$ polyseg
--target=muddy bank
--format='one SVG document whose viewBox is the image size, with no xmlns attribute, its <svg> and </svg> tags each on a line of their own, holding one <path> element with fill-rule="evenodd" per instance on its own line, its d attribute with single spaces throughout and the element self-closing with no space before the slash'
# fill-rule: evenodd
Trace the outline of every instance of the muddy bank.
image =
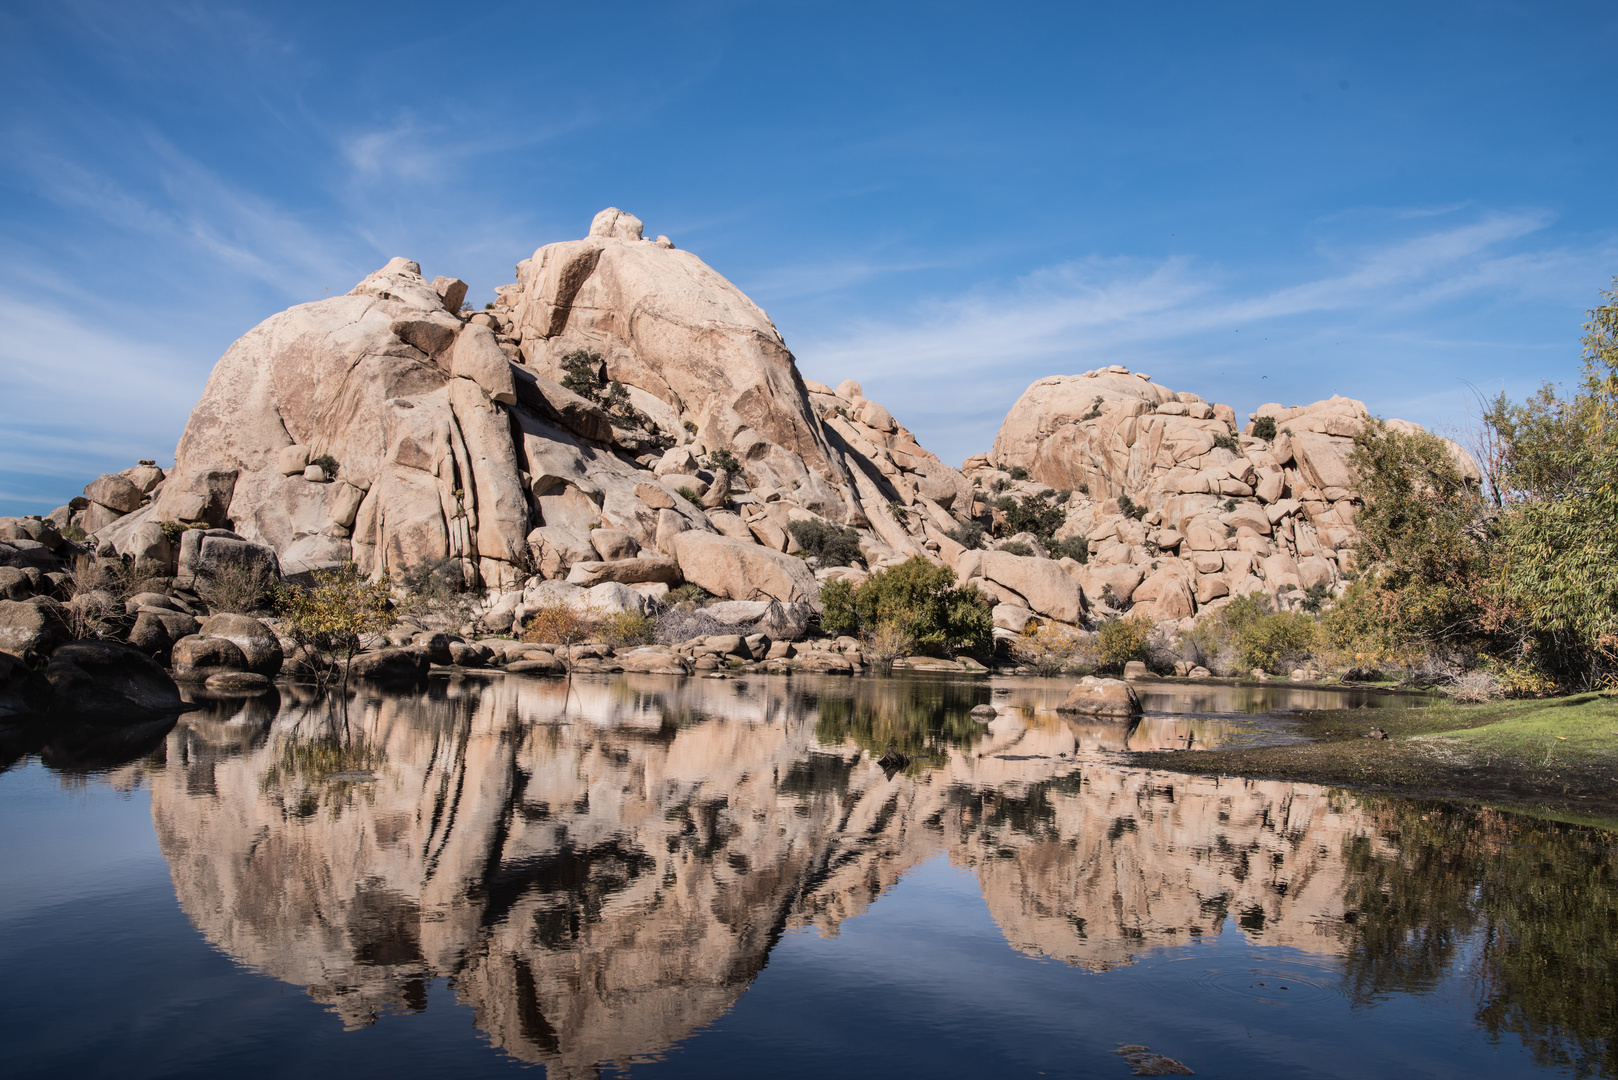
<svg viewBox="0 0 1618 1080">
<path fill-rule="evenodd" d="M 1140 766 L 1204 775 L 1230 775 L 1309 782 L 1357 790 L 1439 797 L 1498 806 L 1618 829 L 1618 703 L 1594 694 L 1548 701 L 1402 710 L 1380 709 L 1314 711 L 1291 714 L 1278 724 L 1278 733 L 1306 738 L 1307 742 L 1220 750 L 1154 751 L 1131 754 L 1132 761 Z M 1368 738 L 1375 728 L 1387 738 Z"/>
</svg>

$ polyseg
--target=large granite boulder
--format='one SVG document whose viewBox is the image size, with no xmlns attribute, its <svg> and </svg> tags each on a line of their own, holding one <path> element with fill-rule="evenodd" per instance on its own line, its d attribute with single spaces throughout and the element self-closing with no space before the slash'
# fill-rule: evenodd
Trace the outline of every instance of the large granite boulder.
<svg viewBox="0 0 1618 1080">
<path fill-rule="evenodd" d="M 741 600 L 772 599 L 785 602 L 814 601 L 819 596 L 819 587 L 813 574 L 803 560 L 753 543 L 712 533 L 688 531 L 673 537 L 676 557 L 682 576 L 716 596 Z"/>
<path fill-rule="evenodd" d="M 240 650 L 247 664 L 246 670 L 272 677 L 280 671 L 284 658 L 283 649 L 277 636 L 265 624 L 250 616 L 234 613 L 220 613 L 201 621 L 200 632 L 206 638 L 228 640 Z"/>
</svg>

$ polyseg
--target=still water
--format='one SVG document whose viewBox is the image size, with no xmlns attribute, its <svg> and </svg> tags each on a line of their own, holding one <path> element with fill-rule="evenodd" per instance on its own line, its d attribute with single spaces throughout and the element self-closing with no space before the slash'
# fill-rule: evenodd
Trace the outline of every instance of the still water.
<svg viewBox="0 0 1618 1080">
<path fill-rule="evenodd" d="M 0 781 L 0 1035 L 7 1076 L 544 1075 L 560 1077 L 1131 1076 L 1119 1045 L 1146 1046 L 1203 1076 L 1618 1076 L 1618 888 L 1613 835 L 1441 804 L 1356 796 L 1308 785 L 1130 769 L 1119 750 L 1221 745 L 1263 734 L 1255 710 L 1342 704 L 1319 691 L 1152 688 L 1138 725 L 1075 722 L 1051 712 L 1066 684 L 920 679 L 589 677 L 572 682 L 496 676 L 432 683 L 425 694 L 356 696 L 347 709 L 287 689 L 269 700 L 212 703 L 177 722 L 105 740 L 13 748 Z M 874 761 L 890 743 L 913 759 L 890 773 Z M 989 725 L 967 715 L 985 700 L 1003 708 Z"/>
</svg>

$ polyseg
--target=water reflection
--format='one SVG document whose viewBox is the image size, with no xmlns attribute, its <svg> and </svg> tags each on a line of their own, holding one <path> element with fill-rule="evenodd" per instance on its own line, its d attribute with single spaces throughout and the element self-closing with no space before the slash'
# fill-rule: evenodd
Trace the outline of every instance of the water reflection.
<svg viewBox="0 0 1618 1080">
<path fill-rule="evenodd" d="M 674 680 L 635 676 L 558 682 L 515 678 L 435 684 L 427 697 L 362 696 L 345 712 L 290 692 L 278 705 L 223 701 L 181 719 L 158 754 L 129 770 L 151 783 L 154 822 L 182 909 L 212 943 L 256 969 L 303 988 L 353 1027 L 425 1005 L 427 981 L 448 975 L 492 1044 L 559 1077 L 595 1076 L 598 1062 L 628 1063 L 665 1050 L 726 1011 L 759 973 L 782 930 L 805 926 L 832 935 L 907 871 L 940 851 L 975 873 L 993 919 L 1013 948 L 1100 972 L 1234 925 L 1252 940 L 1302 951 L 1288 985 L 1362 1000 L 1431 988 L 1442 975 L 1472 964 L 1483 989 L 1478 1015 L 1491 1031 L 1524 1037 L 1544 1060 L 1612 1075 L 1618 914 L 1609 837 L 1490 813 L 1350 797 L 1310 785 L 1160 773 L 1126 767 L 1106 750 L 1222 739 L 1230 726 L 1199 717 L 1149 716 L 1135 725 L 1072 722 L 1050 711 L 1047 689 L 1024 684 L 993 699 L 1002 712 L 985 726 L 966 714 L 991 694 L 983 683 L 817 679 Z M 919 760 L 890 780 L 873 759 L 891 742 Z M 1244 994 L 1264 982 L 1240 975 Z"/>
</svg>

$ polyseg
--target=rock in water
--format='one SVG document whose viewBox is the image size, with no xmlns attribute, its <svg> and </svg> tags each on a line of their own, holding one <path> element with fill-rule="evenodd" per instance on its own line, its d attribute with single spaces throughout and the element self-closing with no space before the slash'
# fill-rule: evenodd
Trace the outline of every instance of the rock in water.
<svg viewBox="0 0 1618 1080">
<path fill-rule="evenodd" d="M 1139 700 L 1134 688 L 1122 680 L 1085 676 L 1070 692 L 1067 698 L 1055 708 L 1058 712 L 1083 714 L 1109 719 L 1127 719 L 1141 711 Z"/>
<path fill-rule="evenodd" d="M 79 641 L 56 648 L 46 668 L 46 678 L 51 685 L 54 710 L 107 723 L 131 722 L 184 711 L 188 706 L 180 696 L 174 680 L 151 658 L 126 643 L 107 641 Z"/>
</svg>

